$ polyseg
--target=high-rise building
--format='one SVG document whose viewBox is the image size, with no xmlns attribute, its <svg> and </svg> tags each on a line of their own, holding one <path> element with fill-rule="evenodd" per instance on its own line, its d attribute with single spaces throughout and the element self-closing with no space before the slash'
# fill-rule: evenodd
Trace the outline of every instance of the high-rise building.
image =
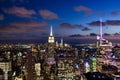
<svg viewBox="0 0 120 80">
<path fill-rule="evenodd" d="M 102 19 L 100 19 L 100 36 L 97 36 L 97 47 L 101 48 L 105 51 L 100 52 L 103 54 L 108 53 L 112 51 L 112 43 L 107 40 L 103 38 L 102 25 Z"/>
<path fill-rule="evenodd" d="M 103 35 L 102 30 L 103 32 L 102 27 L 102 18 L 100 21 L 100 35 L 101 36 L 97 37 L 97 42 L 98 52 L 101 56 L 102 57 L 99 56 L 98 62 L 101 62 L 105 64 L 110 64 L 111 63 L 112 65 L 113 61 L 112 63 L 109 55 L 111 55 L 113 46 L 112 43 L 113 42 L 110 42 L 106 39 L 103 38 Z"/>
<path fill-rule="evenodd" d="M 35 67 L 35 60 L 34 56 L 32 52 L 29 52 L 27 55 L 26 67 L 27 73 L 27 79 L 25 80 L 36 80 L 36 76 Z"/>
<path fill-rule="evenodd" d="M 11 71 L 11 62 L 8 61 L 0 61 L 0 80 L 8 80 L 8 72 Z M 1 72 L 3 72 L 1 73 Z M 2 74 L 2 73 L 4 73 Z"/>
<path fill-rule="evenodd" d="M 48 43 L 54 43 L 55 42 L 53 34 L 52 26 L 51 25 L 50 31 L 50 35 L 48 39 Z"/>
</svg>

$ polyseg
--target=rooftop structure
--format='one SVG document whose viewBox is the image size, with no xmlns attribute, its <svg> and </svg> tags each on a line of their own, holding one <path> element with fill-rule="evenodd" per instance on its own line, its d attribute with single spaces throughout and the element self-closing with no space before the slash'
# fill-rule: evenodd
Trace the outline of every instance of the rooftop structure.
<svg viewBox="0 0 120 80">
<path fill-rule="evenodd" d="M 102 48 L 104 51 L 104 53 L 103 54 L 107 52 L 107 53 L 112 51 L 112 43 L 105 39 L 104 40 L 102 33 L 103 35 L 102 26 L 102 19 L 100 19 L 100 34 L 101 35 L 97 36 L 97 46 L 98 48 Z"/>
<path fill-rule="evenodd" d="M 48 43 L 54 43 L 55 42 L 54 39 L 52 26 L 51 25 L 50 31 L 50 35 L 48 39 Z"/>
</svg>

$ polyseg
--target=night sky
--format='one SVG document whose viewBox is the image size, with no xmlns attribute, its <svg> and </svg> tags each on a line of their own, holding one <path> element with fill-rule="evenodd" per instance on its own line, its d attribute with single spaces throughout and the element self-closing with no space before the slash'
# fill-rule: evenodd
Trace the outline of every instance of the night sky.
<svg viewBox="0 0 120 80">
<path fill-rule="evenodd" d="M 55 37 L 59 38 L 63 37 L 62 38 L 73 40 L 77 40 L 78 41 L 82 39 L 93 39 L 94 36 L 94 39 L 96 35 L 99 34 L 99 30 L 100 18 L 102 18 L 103 22 L 103 33 L 106 38 L 109 39 L 119 40 L 120 34 L 120 0 L 0 0 L 0 40 L 42 40 L 47 39 L 47 38 L 49 35 L 49 31 L 51 24 L 53 27 L 53 32 Z"/>
</svg>

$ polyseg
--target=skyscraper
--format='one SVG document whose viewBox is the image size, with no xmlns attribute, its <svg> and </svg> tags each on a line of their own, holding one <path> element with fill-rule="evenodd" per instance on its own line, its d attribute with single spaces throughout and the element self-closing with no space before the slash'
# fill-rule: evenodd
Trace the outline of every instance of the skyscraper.
<svg viewBox="0 0 120 80">
<path fill-rule="evenodd" d="M 27 72 L 27 76 L 26 80 L 36 80 L 36 76 L 35 67 L 35 60 L 34 56 L 32 52 L 28 52 L 27 56 L 26 67 Z"/>
<path fill-rule="evenodd" d="M 48 43 L 54 43 L 55 42 L 54 39 L 52 27 L 51 25 L 50 31 L 50 35 L 48 39 Z"/>
</svg>

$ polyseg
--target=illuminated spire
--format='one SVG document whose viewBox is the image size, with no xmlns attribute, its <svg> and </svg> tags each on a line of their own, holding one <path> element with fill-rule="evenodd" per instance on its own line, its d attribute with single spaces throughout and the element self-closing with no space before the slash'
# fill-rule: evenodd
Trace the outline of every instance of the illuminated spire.
<svg viewBox="0 0 120 80">
<path fill-rule="evenodd" d="M 52 26 L 51 24 L 50 32 L 50 36 L 53 36 L 53 33 Z"/>
<path fill-rule="evenodd" d="M 55 42 L 53 34 L 52 26 L 51 24 L 50 31 L 50 36 L 48 38 L 48 43 L 54 43 Z"/>
<path fill-rule="evenodd" d="M 104 39 L 103 38 L 102 33 L 102 18 L 100 18 L 100 40 Z"/>
</svg>

